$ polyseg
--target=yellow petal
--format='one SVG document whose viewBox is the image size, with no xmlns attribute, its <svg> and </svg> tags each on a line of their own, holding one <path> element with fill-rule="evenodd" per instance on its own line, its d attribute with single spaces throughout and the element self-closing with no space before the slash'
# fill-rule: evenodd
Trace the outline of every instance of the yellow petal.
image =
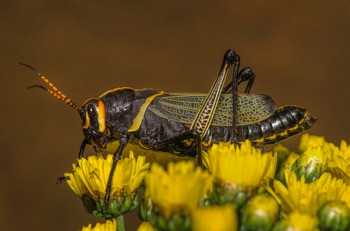
<svg viewBox="0 0 350 231">
<path fill-rule="evenodd" d="M 227 230 L 234 231 L 238 229 L 237 217 L 234 206 L 232 204 L 228 204 L 224 206 L 214 206 L 197 208 L 193 211 L 191 215 L 192 221 L 192 231 L 201 231 L 205 230 L 216 231 L 220 231 Z"/>
</svg>

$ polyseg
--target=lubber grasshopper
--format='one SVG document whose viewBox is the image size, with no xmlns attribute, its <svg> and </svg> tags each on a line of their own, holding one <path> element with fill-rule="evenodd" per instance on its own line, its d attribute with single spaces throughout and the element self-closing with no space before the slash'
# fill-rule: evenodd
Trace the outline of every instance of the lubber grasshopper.
<svg viewBox="0 0 350 231">
<path fill-rule="evenodd" d="M 285 106 L 276 109 L 275 103 L 269 96 L 260 94 L 249 94 L 254 81 L 255 75 L 248 66 L 239 71 L 240 57 L 233 50 L 227 50 L 220 71 L 208 94 L 168 93 L 151 89 L 143 89 L 139 90 L 125 87 L 113 89 L 104 93 L 98 98 L 88 99 L 80 108 L 53 85 L 50 81 L 31 66 L 21 63 L 35 71 L 50 87 L 50 89 L 40 85 L 30 86 L 41 88 L 78 111 L 82 120 L 83 132 L 85 136 L 80 148 L 78 159 L 83 157 L 85 146 L 89 144 L 93 146 L 97 152 L 103 151 L 110 142 L 119 141 L 119 146 L 114 154 L 112 169 L 109 178 L 104 201 L 109 202 L 112 176 L 118 160 L 122 154 L 123 150 L 128 143 L 134 143 L 146 149 L 164 151 L 174 154 L 197 158 L 197 164 L 202 165 L 201 153 L 203 148 L 209 147 L 212 143 L 225 142 L 240 143 L 247 139 L 251 141 L 253 145 L 260 147 L 283 140 L 292 135 L 297 134 L 311 127 L 317 119 L 312 117 L 306 109 L 294 106 Z M 231 66 L 233 66 L 233 74 L 232 81 L 224 88 L 224 82 Z M 247 82 L 244 94 L 237 94 L 237 86 L 243 82 Z M 64 177 L 58 180 L 63 181 Z"/>
</svg>

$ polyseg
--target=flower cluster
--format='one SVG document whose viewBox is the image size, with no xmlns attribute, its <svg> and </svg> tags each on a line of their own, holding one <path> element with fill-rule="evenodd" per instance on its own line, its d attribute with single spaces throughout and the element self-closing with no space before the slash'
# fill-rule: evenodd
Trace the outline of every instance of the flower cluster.
<svg viewBox="0 0 350 231">
<path fill-rule="evenodd" d="M 93 229 L 89 225 L 82 230 L 123 230 L 122 215 L 139 207 L 139 216 L 143 221 L 138 231 L 163 230 L 287 230 L 350 230 L 350 146 L 344 140 L 337 146 L 328 142 L 322 137 L 304 134 L 301 138 L 297 152 L 293 152 L 279 144 L 271 151 L 265 152 L 252 146 L 250 142 L 246 141 L 239 145 L 222 143 L 214 145 L 202 153 L 204 167 L 196 166 L 194 161 L 185 161 L 171 162 L 165 168 L 154 162 L 150 168 L 141 155 L 136 159 L 132 153 L 126 158 L 119 160 L 112 179 L 110 200 L 107 205 L 103 204 L 113 157 L 109 155 L 105 159 L 100 155 L 78 160 L 78 163 L 73 165 L 73 172 L 65 174 L 69 179 L 67 183 L 83 202 L 87 211 L 98 217 L 109 219 L 105 225 L 99 224 Z M 137 191 L 144 178 L 145 190 L 142 200 L 138 201 Z"/>
<path fill-rule="evenodd" d="M 281 206 L 281 213 L 284 219 L 275 226 L 282 230 L 289 226 L 299 227 L 308 230 L 314 230 L 318 228 L 320 230 L 348 230 L 350 227 L 350 184 L 349 180 L 350 174 L 350 146 L 344 141 L 338 146 L 328 142 L 322 137 L 304 134 L 301 139 L 298 150 L 298 152 L 290 152 L 285 150 L 282 152 L 287 153 L 286 158 L 273 182 L 273 187 L 268 190 L 275 198 Z M 300 220 L 308 220 L 313 222 L 303 222 Z M 301 217 L 296 220 L 296 216 Z M 294 219 L 295 225 L 292 224 Z"/>
</svg>

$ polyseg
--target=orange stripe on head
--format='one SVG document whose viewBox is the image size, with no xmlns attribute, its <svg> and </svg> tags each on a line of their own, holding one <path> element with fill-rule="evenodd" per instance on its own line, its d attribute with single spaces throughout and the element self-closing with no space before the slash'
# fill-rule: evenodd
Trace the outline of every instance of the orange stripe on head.
<svg viewBox="0 0 350 231">
<path fill-rule="evenodd" d="M 98 109 L 97 107 L 98 113 L 98 118 L 99 130 L 102 134 L 105 131 L 106 127 L 106 115 L 105 106 L 102 100 L 99 100 L 98 103 Z"/>
<path fill-rule="evenodd" d="M 84 129 L 88 129 L 90 124 L 90 119 L 88 114 L 86 110 L 85 112 L 85 120 L 83 120 L 84 122 L 82 125 L 82 126 Z"/>
</svg>

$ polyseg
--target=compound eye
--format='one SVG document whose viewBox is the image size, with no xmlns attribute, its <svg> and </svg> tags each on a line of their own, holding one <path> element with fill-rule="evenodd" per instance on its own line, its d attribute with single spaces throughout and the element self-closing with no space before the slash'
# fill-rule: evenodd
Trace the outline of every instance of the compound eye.
<svg viewBox="0 0 350 231">
<path fill-rule="evenodd" d="M 87 112 L 89 116 L 90 117 L 94 116 L 96 114 L 96 110 L 94 106 L 91 104 L 90 103 L 87 107 Z"/>
</svg>

